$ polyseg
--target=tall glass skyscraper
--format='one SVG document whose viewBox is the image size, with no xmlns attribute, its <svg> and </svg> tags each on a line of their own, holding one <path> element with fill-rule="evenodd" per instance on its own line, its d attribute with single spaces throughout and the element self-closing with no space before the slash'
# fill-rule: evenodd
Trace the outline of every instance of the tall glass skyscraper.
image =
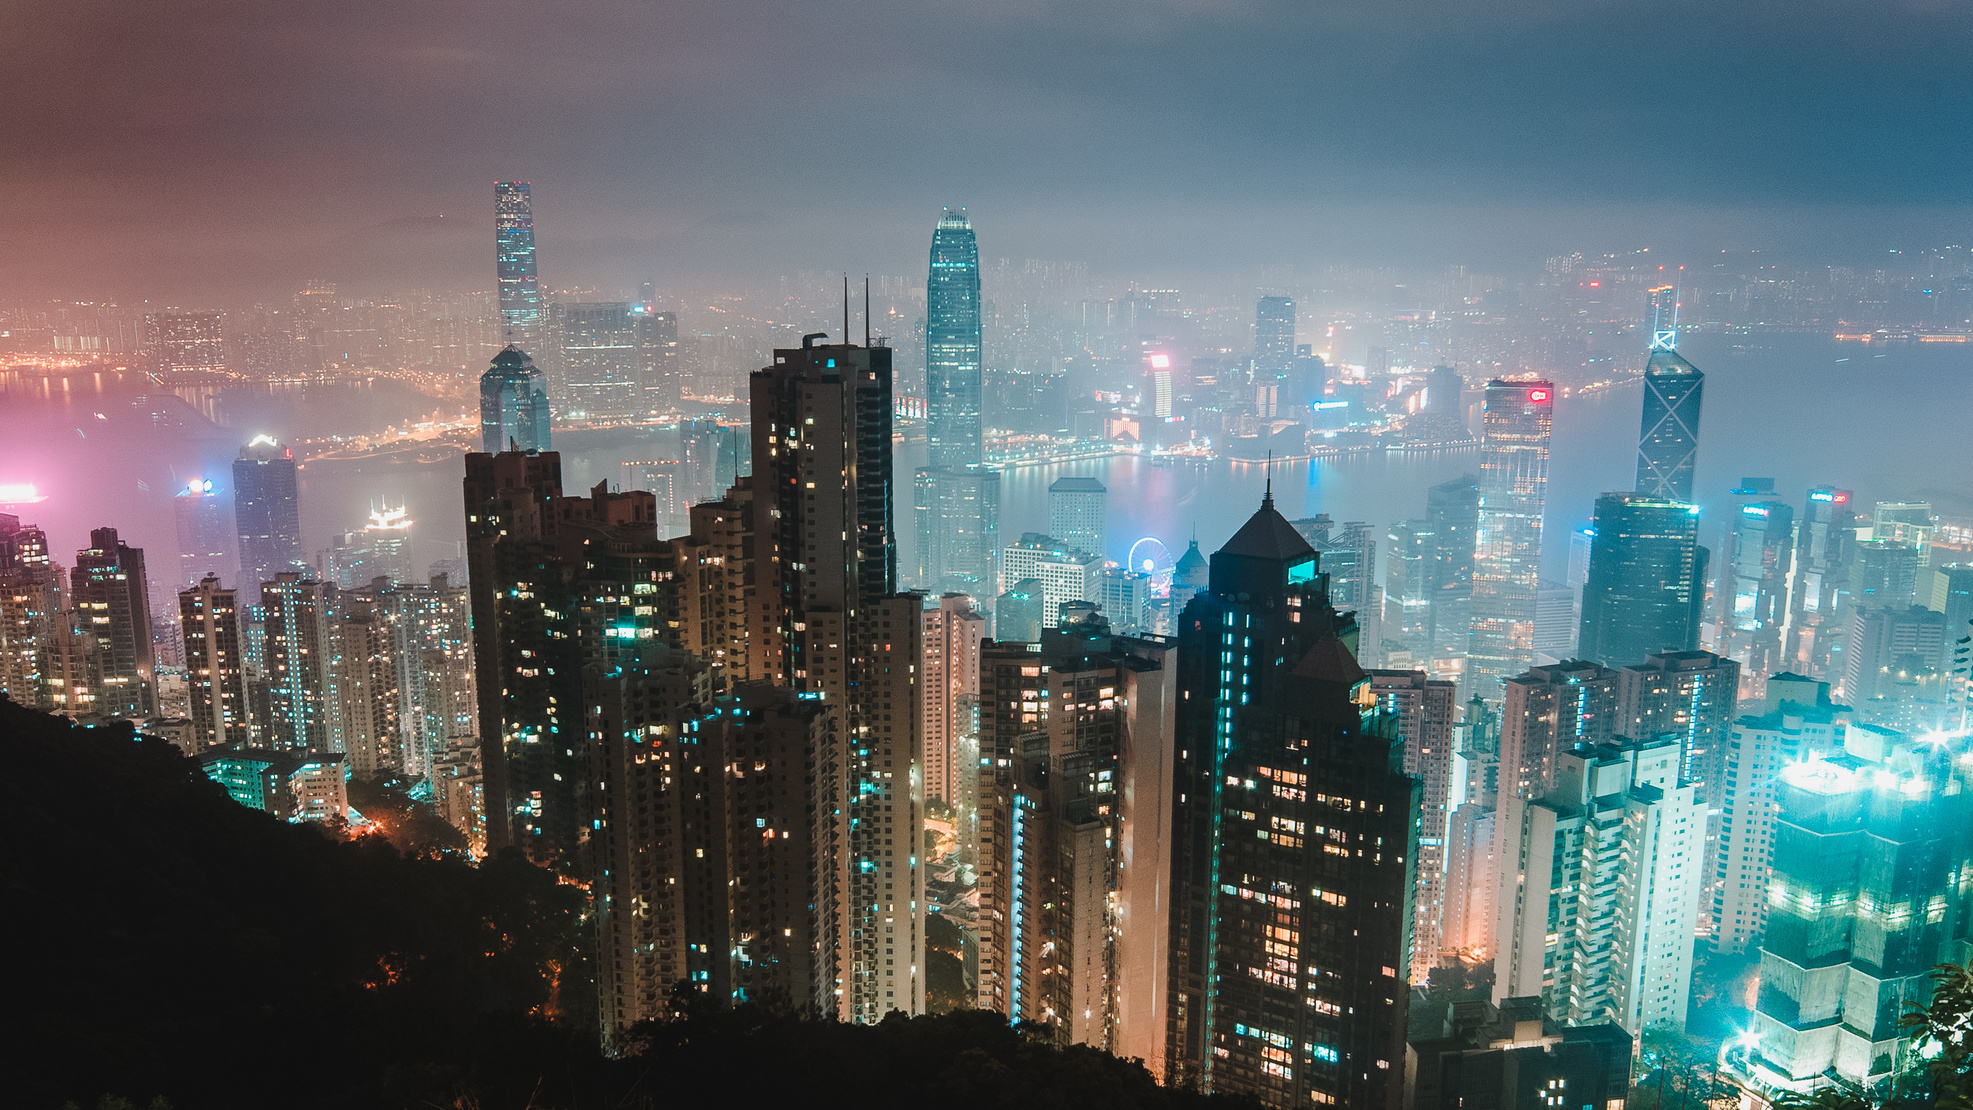
<svg viewBox="0 0 1973 1110">
<path fill-rule="evenodd" d="M 914 502 L 919 536 L 918 585 L 939 592 L 956 590 L 983 599 L 997 591 L 995 562 L 998 551 L 998 474 L 984 466 L 983 436 L 981 307 L 977 241 L 964 208 L 944 211 L 934 230 L 928 277 L 926 363 L 929 466 L 914 475 Z"/>
<path fill-rule="evenodd" d="M 233 466 L 235 514 L 239 537 L 239 554 L 242 596 L 260 599 L 260 586 L 273 581 L 279 572 L 306 569 L 301 545 L 296 464 L 292 452 L 267 435 L 259 435 L 242 448 Z"/>
<path fill-rule="evenodd" d="M 1296 307 L 1293 299 L 1283 296 L 1262 297 L 1257 305 L 1254 355 L 1256 372 L 1271 376 L 1285 375 L 1293 366 L 1296 331 Z"/>
<path fill-rule="evenodd" d="M 1546 482 L 1555 388 L 1547 381 L 1489 381 L 1482 421 L 1480 496 L 1471 596 L 1471 625 L 1466 673 L 1467 691 L 1491 700 L 1500 692 L 1499 681 L 1521 673 L 1533 663 L 1533 642 Z"/>
<path fill-rule="evenodd" d="M 1655 653 L 1694 651 L 1702 616 L 1707 552 L 1697 544 L 1697 508 L 1687 503 L 1638 493 L 1612 492 L 1596 501 L 1594 534 L 1583 595 L 1578 657 L 1614 668 L 1642 663 Z"/>
<path fill-rule="evenodd" d="M 1636 482 L 1637 492 L 1684 503 L 1692 500 L 1704 375 L 1672 349 L 1654 349 L 1647 362 Z"/>
<path fill-rule="evenodd" d="M 510 344 L 495 357 L 480 381 L 483 451 L 493 455 L 512 447 L 522 451 L 546 451 L 552 449 L 550 408 L 542 376 L 526 353 Z"/>
<path fill-rule="evenodd" d="M 927 293 L 927 336 L 926 359 L 929 465 L 933 468 L 962 467 L 983 462 L 981 301 L 977 240 L 964 208 L 955 213 L 947 208 L 937 223 L 931 248 Z"/>
<path fill-rule="evenodd" d="M 542 314 L 541 298 L 537 277 L 531 203 L 531 184 L 524 182 L 497 182 L 495 187 L 496 247 L 496 272 L 504 340 L 530 347 L 534 343 Z"/>
</svg>

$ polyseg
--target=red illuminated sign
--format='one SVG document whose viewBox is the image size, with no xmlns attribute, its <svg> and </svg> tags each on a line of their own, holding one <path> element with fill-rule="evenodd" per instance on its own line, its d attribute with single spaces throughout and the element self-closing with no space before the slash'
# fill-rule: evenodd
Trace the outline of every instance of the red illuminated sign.
<svg viewBox="0 0 1973 1110">
<path fill-rule="evenodd" d="M 1528 399 L 1532 402 L 1545 402 L 1549 401 L 1551 395 L 1549 390 L 1541 389 L 1531 389 L 1528 394 Z"/>
</svg>

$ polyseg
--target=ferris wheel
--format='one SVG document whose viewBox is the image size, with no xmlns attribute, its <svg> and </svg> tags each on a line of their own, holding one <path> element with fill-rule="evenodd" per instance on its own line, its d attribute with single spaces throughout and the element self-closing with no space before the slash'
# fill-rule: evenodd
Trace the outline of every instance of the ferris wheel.
<svg viewBox="0 0 1973 1110">
<path fill-rule="evenodd" d="M 1151 580 L 1151 595 L 1155 597 L 1168 597 L 1176 561 L 1167 547 L 1157 538 L 1148 536 L 1138 540 L 1130 549 L 1127 564 L 1130 572 L 1148 574 Z"/>
</svg>

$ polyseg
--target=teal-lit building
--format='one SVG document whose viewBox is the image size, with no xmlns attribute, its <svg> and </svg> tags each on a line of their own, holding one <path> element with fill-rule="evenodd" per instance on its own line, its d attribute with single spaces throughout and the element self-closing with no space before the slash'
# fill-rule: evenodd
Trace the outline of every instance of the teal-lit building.
<svg viewBox="0 0 1973 1110">
<path fill-rule="evenodd" d="M 926 372 L 929 462 L 930 468 L 960 468 L 984 462 L 983 451 L 981 298 L 977 239 L 965 209 L 944 210 L 936 226 L 931 248 L 927 288 Z"/>
<path fill-rule="evenodd" d="M 522 451 L 547 451 L 552 449 L 550 405 L 543 376 L 525 352 L 511 344 L 498 353 L 480 380 L 482 443 L 485 453 L 494 454 L 513 448 Z"/>
<path fill-rule="evenodd" d="M 1775 779 L 1776 824 L 1756 1012 L 1740 1076 L 1771 1094 L 1838 1083 L 1878 1095 L 1895 1072 L 1913 1065 L 1898 1023 L 1910 1005 L 1929 1002 L 1932 966 L 1968 959 L 1969 839 L 1973 839 L 1973 759 L 1966 737 L 1910 738 L 1893 730 L 1852 723 L 1838 753 L 1786 766 Z"/>
<path fill-rule="evenodd" d="M 223 785 L 237 803 L 290 822 L 319 821 L 348 817 L 345 758 L 342 754 L 244 749 L 218 749 L 200 756 L 201 767 L 209 778 Z"/>
</svg>

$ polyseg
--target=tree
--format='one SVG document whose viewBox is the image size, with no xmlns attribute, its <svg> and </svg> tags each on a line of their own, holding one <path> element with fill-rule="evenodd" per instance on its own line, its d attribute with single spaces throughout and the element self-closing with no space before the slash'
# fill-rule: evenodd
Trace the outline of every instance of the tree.
<svg viewBox="0 0 1973 1110">
<path fill-rule="evenodd" d="M 1773 1110 L 1872 1110 L 1870 1102 L 1860 1094 L 1848 1088 L 1833 1086 L 1823 1086 L 1807 1092 L 1787 1092 L 1777 1097 L 1772 1104 Z"/>
<path fill-rule="evenodd" d="M 1930 1005 L 1911 1005 L 1901 1021 L 1902 1028 L 1914 1039 L 1917 1057 L 1925 1061 L 1934 1104 L 1942 1110 L 1973 1110 L 1973 963 L 1966 966 L 1942 964 L 1932 969 L 1933 995 Z"/>
</svg>

